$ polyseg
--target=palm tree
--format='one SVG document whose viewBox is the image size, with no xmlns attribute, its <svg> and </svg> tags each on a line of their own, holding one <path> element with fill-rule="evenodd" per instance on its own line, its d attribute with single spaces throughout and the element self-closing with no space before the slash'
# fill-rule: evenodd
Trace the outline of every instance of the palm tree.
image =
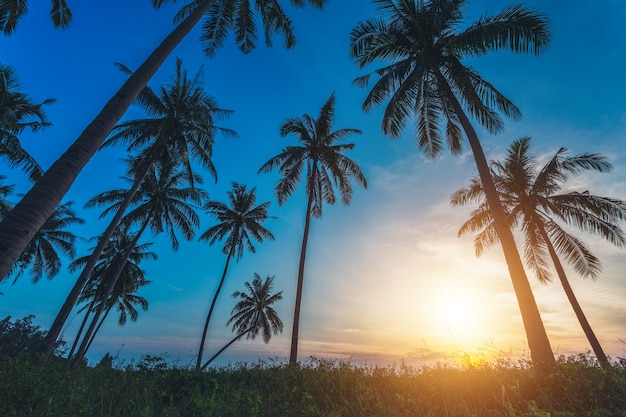
<svg viewBox="0 0 626 417">
<path fill-rule="evenodd" d="M 154 165 L 140 186 L 132 202 L 135 207 L 126 215 L 123 221 L 126 225 L 140 224 L 140 228 L 134 235 L 133 241 L 124 252 L 119 253 L 120 259 L 106 290 L 104 299 L 108 299 L 115 286 L 128 258 L 130 252 L 137 243 L 145 230 L 149 227 L 155 235 L 165 231 L 168 235 L 174 250 L 178 249 L 179 243 L 175 233 L 179 230 L 187 241 L 194 237 L 195 229 L 199 224 L 199 217 L 195 211 L 196 206 L 200 205 L 207 196 L 205 191 L 192 186 L 182 188 L 189 181 L 185 171 L 174 171 L 177 165 L 174 160 L 169 163 Z M 109 208 L 105 209 L 101 216 L 106 216 L 109 212 L 117 209 L 116 205 L 125 198 L 127 191 L 121 189 L 102 193 L 89 200 L 85 207 L 101 206 L 111 204 Z M 77 354 L 78 361 L 82 359 L 88 345 L 88 341 L 95 327 L 95 319 L 88 330 Z M 136 170 L 137 164 L 141 165 L 141 160 L 134 159 L 130 161 L 130 170 L 133 174 Z M 95 313 L 96 320 L 105 308 L 103 304 Z M 196 175 L 195 182 L 201 182 L 200 177 Z M 134 179 L 128 178 L 129 183 L 133 183 Z"/>
<path fill-rule="evenodd" d="M 277 168 L 282 176 L 275 187 L 275 191 L 279 204 L 283 204 L 297 189 L 304 173 L 306 180 L 306 188 L 307 204 L 303 237 L 300 257 L 290 357 L 290 363 L 297 362 L 297 350 L 304 270 L 311 216 L 321 218 L 323 202 L 333 205 L 336 201 L 335 188 L 336 186 L 344 205 L 350 204 L 352 192 L 351 178 L 367 189 L 367 182 L 358 165 L 342 153 L 355 147 L 352 143 L 340 143 L 350 134 L 360 134 L 361 130 L 351 129 L 342 129 L 331 132 L 334 115 L 335 98 L 334 93 L 323 105 L 316 120 L 306 113 L 301 117 L 289 118 L 281 125 L 280 134 L 284 137 L 291 133 L 295 135 L 303 146 L 289 146 L 268 161 L 260 168 L 258 172 L 269 172 Z"/>
<path fill-rule="evenodd" d="M 257 11 L 261 18 L 266 43 L 271 43 L 272 36 L 279 34 L 284 35 L 288 49 L 294 45 L 291 22 L 277 0 L 258 0 L 253 3 L 246 0 L 196 0 L 182 12 L 180 23 L 159 45 L 130 77 L 68 149 L 46 172 L 42 177 L 15 207 L 0 223 L 0 276 L 6 275 L 28 243 L 66 193 L 82 169 L 97 151 L 107 136 L 167 57 L 201 19 L 206 14 L 202 39 L 207 55 L 211 56 L 226 36 L 225 30 L 234 29 L 241 49 L 245 52 L 253 46 L 257 27 L 254 17 Z M 327 0 L 290 0 L 294 6 L 310 5 L 321 8 Z M 177 0 L 151 0 L 155 8 Z M 49 332 L 48 345 L 58 336 L 58 331 Z"/>
<path fill-rule="evenodd" d="M 91 272 L 95 266 L 105 246 L 112 235 L 149 171 L 157 161 L 168 164 L 175 160 L 185 166 L 188 182 L 194 187 L 194 175 L 191 166 L 191 159 L 198 161 L 217 179 L 217 174 L 211 160 L 213 143 L 216 132 L 222 132 L 228 135 L 234 135 L 233 131 L 215 126 L 213 121 L 225 118 L 230 112 L 219 108 L 217 103 L 203 88 L 200 70 L 193 78 L 189 78 L 186 70 L 182 70 L 182 61 L 178 59 L 176 63 L 176 70 L 169 83 L 161 87 L 158 94 L 146 86 L 135 101 L 149 116 L 143 119 L 132 120 L 122 123 L 114 128 L 111 135 L 103 146 L 109 146 L 128 143 L 128 153 L 138 152 L 140 156 L 134 169 L 134 183 L 116 205 L 116 212 L 71 291 L 56 318 L 48 334 L 50 344 L 57 338 Z M 133 73 L 127 68 L 119 63 L 120 68 L 127 73 Z"/>
<path fill-rule="evenodd" d="M 415 120 L 415 132 L 419 146 L 429 157 L 439 156 L 445 141 L 454 155 L 462 151 L 463 133 L 468 139 L 495 223 L 520 309 L 533 362 L 540 373 L 555 366 L 555 359 L 505 213 L 490 175 L 489 167 L 476 132 L 467 114 L 474 116 L 491 134 L 502 130 L 503 122 L 498 112 L 513 118 L 520 118 L 520 111 L 491 84 L 474 69 L 462 63 L 463 58 L 477 58 L 493 51 L 508 50 L 513 52 L 539 54 L 546 50 L 551 37 L 546 16 L 520 5 L 507 6 L 496 15 L 482 17 L 461 31 L 458 27 L 463 18 L 461 9 L 466 0 L 375 0 L 381 18 L 365 20 L 352 29 L 350 54 L 361 68 L 380 60 L 389 64 L 355 80 L 356 84 L 365 87 L 374 73 L 378 78 L 364 101 L 363 109 L 367 111 L 388 100 L 382 123 L 382 132 L 396 138 L 411 120 Z"/>
<path fill-rule="evenodd" d="M 19 20 L 24 17 L 28 10 L 28 2 L 25 0 L 18 1 L 12 0 L 0 0 L 0 30 L 6 35 L 10 35 L 15 32 Z M 69 24 L 72 18 L 72 13 L 65 0 L 51 0 L 51 4 L 50 17 L 54 26 L 58 28 L 66 28 Z"/>
<path fill-rule="evenodd" d="M 44 275 L 50 280 L 60 272 L 62 263 L 59 257 L 58 250 L 70 259 L 75 257 L 75 243 L 78 238 L 73 231 L 66 230 L 71 226 L 84 223 L 84 219 L 77 217 L 72 207 L 73 202 L 68 202 L 58 206 L 49 218 L 31 241 L 16 263 L 10 275 L 14 275 L 14 284 L 26 269 L 30 269 L 33 283 L 37 283 Z"/>
<path fill-rule="evenodd" d="M 236 336 L 209 359 L 201 368 L 203 370 L 216 358 L 231 345 L 244 336 L 248 339 L 254 340 L 257 335 L 261 334 L 263 341 L 267 344 L 271 339 L 272 334 L 282 333 L 283 328 L 283 324 L 277 313 L 272 306 L 277 301 L 282 299 L 282 291 L 278 293 L 272 294 L 272 289 L 274 277 L 268 275 L 264 282 L 260 276 L 254 272 L 254 279 L 252 283 L 247 282 L 243 283 L 249 292 L 248 293 L 238 291 L 234 292 L 232 296 L 239 299 L 232 311 L 231 316 L 227 324 L 233 323 L 232 331 L 236 332 Z"/>
<path fill-rule="evenodd" d="M 0 64 L 0 157 L 6 160 L 11 168 L 19 167 L 28 175 L 30 180 L 35 181 L 42 175 L 43 171 L 36 161 L 20 144 L 19 136 L 24 130 L 29 129 L 35 131 L 50 125 L 41 106 L 54 102 L 53 98 L 36 105 L 27 95 L 20 90 L 21 86 L 17 75 L 12 67 Z"/>
<path fill-rule="evenodd" d="M 219 241 L 225 240 L 222 252 L 227 255 L 225 266 L 217 289 L 213 297 L 204 326 L 196 364 L 196 370 L 200 370 L 206 337 L 209 325 L 217 299 L 220 293 L 225 280 L 231 258 L 235 257 L 236 261 L 240 260 L 245 250 L 255 253 L 255 248 L 253 244 L 253 240 L 260 243 L 265 239 L 274 240 L 272 233 L 261 224 L 272 216 L 268 216 L 269 201 L 256 206 L 256 187 L 249 190 L 244 185 L 233 182 L 232 189 L 227 194 L 230 205 L 217 201 L 210 201 L 204 206 L 208 213 L 217 219 L 219 223 L 211 227 L 200 236 L 199 241 L 208 241 L 210 246 Z"/>
<path fill-rule="evenodd" d="M 105 314 L 97 325 L 89 338 L 85 352 L 85 354 L 111 309 L 116 306 L 120 314 L 118 324 L 124 325 L 129 315 L 132 321 L 136 321 L 138 314 L 132 304 L 139 304 L 145 312 L 147 308 L 147 300 L 133 294 L 140 288 L 150 283 L 145 278 L 145 273 L 139 266 L 140 262 L 147 259 L 157 260 L 157 255 L 147 250 L 153 243 L 139 244 L 134 244 L 135 238 L 127 225 L 117 230 L 107 246 L 88 283 L 82 291 L 78 301 L 89 303 L 78 312 L 85 310 L 85 315 L 76 336 L 68 357 L 71 358 L 80 340 L 84 328 L 90 316 L 94 314 L 104 306 Z M 105 297 L 109 285 L 122 261 L 121 253 L 130 253 L 122 266 L 119 276 L 109 297 Z M 69 267 L 71 272 L 79 270 L 87 263 L 89 256 L 85 256 L 75 260 Z M 91 321 L 97 321 L 96 317 Z"/>
<path fill-rule="evenodd" d="M 626 218 L 626 202 L 611 198 L 576 192 L 560 193 L 569 175 L 586 170 L 608 172 L 613 168 L 605 157 L 597 154 L 583 154 L 566 157 L 567 149 L 561 148 L 541 169 L 537 170 L 537 159 L 529 153 L 530 138 L 526 137 L 513 142 L 504 161 L 491 163 L 494 180 L 511 225 L 520 225 L 525 237 L 524 252 L 526 262 L 541 282 L 551 281 L 548 259 L 552 262 L 569 301 L 600 364 L 605 368 L 611 365 L 582 310 L 568 281 L 558 253 L 582 276 L 597 279 L 601 270 L 600 262 L 583 242 L 562 228 L 554 219 L 602 237 L 620 247 L 626 247 L 626 238 L 618 223 Z M 471 213 L 471 217 L 460 229 L 459 234 L 479 232 L 475 240 L 477 256 L 497 242 L 498 238 L 480 180 L 475 177 L 469 186 L 455 192 L 450 203 L 457 206 L 479 201 L 479 207 Z"/>
</svg>

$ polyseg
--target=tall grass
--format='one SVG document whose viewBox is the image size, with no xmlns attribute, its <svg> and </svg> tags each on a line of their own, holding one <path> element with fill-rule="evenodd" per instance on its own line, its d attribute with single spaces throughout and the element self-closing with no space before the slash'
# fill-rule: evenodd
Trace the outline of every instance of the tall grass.
<svg viewBox="0 0 626 417">
<path fill-rule="evenodd" d="M 582 416 L 626 416 L 626 360 L 616 361 L 613 369 L 603 370 L 587 355 L 560 358 L 558 370 L 549 376 L 538 376 L 524 361 L 455 365 L 442 363 L 433 366 L 416 368 L 408 366 L 370 367 L 313 359 L 303 365 L 270 364 L 262 362 L 209 369 L 201 373 L 185 368 L 170 366 L 159 358 L 147 357 L 139 363 L 129 365 L 85 367 L 70 372 L 61 362 L 48 362 L 23 355 L 16 357 L 0 357 L 0 416 L 103 416 L 144 417 L 213 416 L 326 416 L 330 417 L 349 416 L 541 416 L 549 417 Z"/>
</svg>

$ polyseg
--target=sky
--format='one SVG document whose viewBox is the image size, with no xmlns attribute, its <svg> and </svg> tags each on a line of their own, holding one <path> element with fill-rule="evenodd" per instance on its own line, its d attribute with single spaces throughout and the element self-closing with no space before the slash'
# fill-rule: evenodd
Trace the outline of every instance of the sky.
<svg viewBox="0 0 626 417">
<path fill-rule="evenodd" d="M 205 171 L 205 188 L 212 199 L 224 201 L 232 180 L 257 188 L 257 202 L 271 201 L 270 214 L 276 218 L 264 224 L 277 238 L 232 264 L 209 331 L 205 354 L 215 352 L 233 336 L 226 324 L 235 301 L 230 295 L 256 274 L 275 277 L 275 290 L 284 292 L 276 307 L 286 327 L 266 345 L 260 339 L 238 341 L 222 354 L 217 364 L 264 360 L 284 362 L 289 354 L 299 252 L 304 224 L 305 198 L 302 188 L 280 207 L 272 193 L 279 173 L 256 174 L 262 164 L 297 139 L 278 135 L 283 120 L 306 113 L 315 116 L 333 91 L 336 95 L 335 129 L 354 128 L 363 132 L 348 139 L 357 146 L 347 155 L 359 163 L 368 181 L 367 191 L 357 186 L 350 206 L 325 206 L 322 219 L 311 222 L 300 327 L 299 359 L 318 358 L 370 364 L 418 364 L 457 360 L 462 357 L 527 359 L 529 354 L 522 322 L 501 250 L 496 246 L 477 259 L 470 236 L 457 237 L 457 232 L 473 207 L 451 208 L 449 196 L 477 174 L 468 146 L 459 158 L 446 153 L 432 161 L 420 152 L 410 128 L 394 141 L 381 133 L 382 108 L 365 113 L 360 109 L 368 90 L 352 85 L 352 80 L 375 69 L 375 64 L 361 71 L 348 55 L 349 33 L 359 21 L 376 15 L 369 0 L 329 0 L 324 10 L 286 8 L 295 25 L 296 47 L 286 51 L 279 38 L 270 49 L 262 42 L 251 54 L 243 55 L 230 40 L 211 60 L 204 56 L 196 28 L 175 51 L 148 84 L 155 89 L 169 80 L 179 56 L 191 75 L 202 70 L 205 90 L 234 115 L 219 124 L 238 132 L 238 139 L 217 137 L 213 159 L 219 178 L 215 185 Z M 469 63 L 519 107 L 525 117 L 519 121 L 509 121 L 497 137 L 478 129 L 488 160 L 501 160 L 513 139 L 532 136 L 532 152 L 543 162 L 564 146 L 573 154 L 596 151 L 609 157 L 615 168 L 610 174 L 589 173 L 572 177 L 566 188 L 626 200 L 626 153 L 623 146 L 626 129 L 626 87 L 622 78 L 626 62 L 626 5 L 620 0 L 585 1 L 532 0 L 525 3 L 549 15 L 553 39 L 550 49 L 539 58 L 499 52 Z M 106 2 L 70 2 L 74 17 L 68 30 L 55 30 L 47 17 L 49 2 L 33 2 L 14 36 L 0 38 L 0 62 L 15 67 L 25 92 L 35 100 L 58 99 L 45 109 L 53 126 L 21 137 L 23 145 L 46 169 L 63 153 L 121 85 L 126 77 L 113 65 L 116 61 L 135 69 L 172 28 L 175 5 L 153 10 L 149 2 L 113 0 Z M 141 264 L 152 283 L 138 293 L 149 301 L 149 310 L 121 328 L 112 316 L 99 332 L 87 359 L 96 363 L 107 351 L 121 360 L 134 361 L 149 353 L 183 365 L 191 363 L 197 351 L 204 320 L 226 260 L 220 246 L 192 240 L 172 252 L 167 236 L 147 236 L 160 258 Z M 603 272 L 597 281 L 583 279 L 568 269 L 571 285 L 607 354 L 616 359 L 626 353 L 626 257 L 624 251 L 595 237 L 577 233 L 603 262 Z M 11 280 L 0 283 L 0 317 L 35 315 L 34 323 L 48 329 L 78 275 L 64 270 L 56 277 L 33 284 L 26 273 L 13 285 Z M 81 208 L 95 194 L 124 185 L 123 147 L 100 151 L 85 168 L 63 201 L 71 200 L 87 223 L 72 230 L 85 239 L 101 233 L 109 222 L 98 219 L 99 210 Z M 555 355 L 581 354 L 591 349 L 558 282 L 543 285 L 528 274 Z M 465 8 L 467 22 L 501 10 L 509 0 L 473 0 Z M 2 170 L 23 194 L 29 186 L 21 171 Z M 62 336 L 71 343 L 82 318 L 72 313 Z M 198 236 L 215 223 L 203 212 Z M 77 254 L 84 257 L 93 243 L 80 240 Z M 131 107 L 122 120 L 143 117 L 142 111 Z"/>
</svg>

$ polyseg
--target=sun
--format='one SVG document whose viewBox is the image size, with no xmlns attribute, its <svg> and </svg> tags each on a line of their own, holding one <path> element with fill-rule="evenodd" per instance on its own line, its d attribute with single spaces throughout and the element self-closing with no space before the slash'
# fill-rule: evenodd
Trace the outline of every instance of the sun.
<svg viewBox="0 0 626 417">
<path fill-rule="evenodd" d="M 447 292 L 441 296 L 439 308 L 440 313 L 445 325 L 456 328 L 461 327 L 466 327 L 474 321 L 476 311 L 471 298 L 468 294 L 464 294 L 460 292 Z"/>
</svg>

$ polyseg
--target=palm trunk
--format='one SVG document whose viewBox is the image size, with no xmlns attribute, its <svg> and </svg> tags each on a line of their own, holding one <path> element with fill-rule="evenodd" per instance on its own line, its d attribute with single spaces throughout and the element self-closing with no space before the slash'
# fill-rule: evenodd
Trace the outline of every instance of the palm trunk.
<svg viewBox="0 0 626 417">
<path fill-rule="evenodd" d="M 485 155 L 477 135 L 473 127 L 446 81 L 441 79 L 439 85 L 443 88 L 447 98 L 458 116 L 470 144 L 489 208 L 499 240 L 501 244 L 521 314 L 529 346 L 532 361 L 536 370 L 542 373 L 547 373 L 557 365 L 531 288 L 506 216 L 493 181 Z"/>
<path fill-rule="evenodd" d="M 305 225 L 303 235 L 299 265 L 296 296 L 293 323 L 290 357 L 289 363 L 294 365 L 297 361 L 297 357 L 299 333 L 299 324 L 303 286 L 304 271 L 310 225 L 312 201 L 312 196 L 309 194 L 307 205 L 305 220 Z"/>
<path fill-rule="evenodd" d="M 209 365 L 224 351 L 231 345 L 252 330 L 251 329 L 251 328 L 239 334 L 223 347 L 216 353 L 206 362 L 201 366 L 200 370 L 204 370 Z"/>
<path fill-rule="evenodd" d="M 235 246 L 233 245 L 230 250 L 229 254 L 228 254 L 225 266 L 220 282 L 212 300 L 212 301 L 205 323 L 202 336 L 197 359 L 196 367 L 196 371 L 201 370 L 202 357 L 207 334 L 209 325 L 217 299 L 220 293 L 225 280 L 226 275 L 228 270 L 230 260 L 234 254 Z"/>
<path fill-rule="evenodd" d="M 105 308 L 109 298 L 114 289 L 125 266 L 128 258 L 135 247 L 139 239 L 149 223 L 149 219 L 146 219 L 141 228 L 122 255 L 118 265 L 112 276 L 102 300 L 95 313 L 91 323 L 82 341 L 79 349 L 76 355 L 75 362 L 80 362 L 86 353 L 88 346 L 91 343 L 89 341 L 94 331 L 97 321 Z"/>
<path fill-rule="evenodd" d="M 83 168 L 98 150 L 106 137 L 150 79 L 170 54 L 200 20 L 216 0 L 206 0 L 201 3 L 165 38 L 136 71 L 129 78 L 63 155 L 51 166 L 17 205 L 4 218 L 0 224 L 0 280 L 5 277 L 35 234 L 44 223 L 67 192 Z"/>
<path fill-rule="evenodd" d="M 80 294 L 97 263 L 103 251 L 119 224 L 125 212 L 128 208 L 137 191 L 147 175 L 152 164 L 148 162 L 136 177 L 132 188 L 127 192 L 121 205 L 105 231 L 101 236 L 95 249 L 87 261 L 80 275 L 72 288 L 46 336 L 45 340 L 46 354 L 50 355 L 63 326 L 77 301 Z"/>
<path fill-rule="evenodd" d="M 91 346 L 95 338 L 99 331 L 109 314 L 111 310 L 111 306 L 107 308 L 105 313 L 98 324 L 90 338 L 86 347 L 85 352 L 87 352 Z"/>
<path fill-rule="evenodd" d="M 593 350 L 600 365 L 606 369 L 611 368 L 610 363 L 588 321 L 573 291 L 557 254 L 545 230 L 540 227 L 538 229 L 546 245 L 566 295 L 586 336 Z"/>
<path fill-rule="evenodd" d="M 94 304 L 95 304 L 95 298 L 90 302 L 89 306 L 81 323 L 81 325 L 75 337 L 73 344 L 67 357 L 69 364 L 69 361 L 72 357 L 80 339 L 85 326 L 88 320 L 89 316 Z"/>
</svg>

